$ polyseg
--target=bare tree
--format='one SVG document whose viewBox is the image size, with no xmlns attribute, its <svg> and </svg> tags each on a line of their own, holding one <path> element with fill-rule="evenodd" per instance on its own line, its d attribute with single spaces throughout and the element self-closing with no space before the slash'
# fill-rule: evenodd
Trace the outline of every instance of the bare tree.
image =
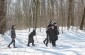
<svg viewBox="0 0 85 55">
<path fill-rule="evenodd" d="M 5 13 L 6 8 L 5 5 L 5 0 L 0 0 L 0 34 L 3 34 L 6 30 L 6 22 L 5 15 L 6 11 Z"/>
<path fill-rule="evenodd" d="M 84 8 L 84 13 L 82 19 L 80 26 L 80 29 L 83 30 L 85 19 L 85 6 Z"/>
<path fill-rule="evenodd" d="M 73 8 L 74 4 L 74 2 L 73 4 L 74 0 L 67 0 L 69 1 L 69 5 L 68 14 L 68 18 L 67 22 L 68 20 L 67 25 L 68 29 L 71 28 L 69 27 L 74 25 L 74 6 Z"/>
</svg>

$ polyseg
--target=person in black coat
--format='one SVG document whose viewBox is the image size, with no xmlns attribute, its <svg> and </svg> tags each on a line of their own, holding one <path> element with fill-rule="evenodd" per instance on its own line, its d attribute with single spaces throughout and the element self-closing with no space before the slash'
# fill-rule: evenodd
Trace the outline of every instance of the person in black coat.
<svg viewBox="0 0 85 55">
<path fill-rule="evenodd" d="M 49 40 L 52 44 L 53 46 L 55 35 L 54 25 L 52 25 L 51 28 L 49 28 L 46 32 L 48 36 L 47 43 L 46 41 L 46 46 L 48 46 L 48 42 Z"/>
<path fill-rule="evenodd" d="M 34 39 L 32 38 L 36 35 L 36 31 L 34 30 L 29 34 L 28 39 L 28 44 L 27 45 L 28 47 L 31 42 L 33 47 L 34 45 L 35 47 L 34 43 Z"/>
<path fill-rule="evenodd" d="M 58 39 L 58 37 L 59 33 L 58 28 L 56 23 L 54 23 L 54 36 L 52 41 L 52 45 L 55 46 L 56 46 L 56 42 Z"/>
<path fill-rule="evenodd" d="M 46 31 L 50 28 L 51 28 L 51 26 L 55 23 L 52 21 L 51 20 L 48 26 L 47 25 L 47 30 Z M 49 39 L 48 36 L 47 32 L 46 32 L 47 36 L 45 40 L 44 39 L 43 43 L 46 44 L 47 47 L 48 39 Z M 51 41 L 50 40 L 50 42 L 51 42 Z"/>
<path fill-rule="evenodd" d="M 10 44 L 8 46 L 10 49 L 10 45 L 13 43 L 14 48 L 16 48 L 15 45 L 15 41 L 16 35 L 14 25 L 12 25 L 11 32 L 11 36 L 12 40 Z"/>
<path fill-rule="evenodd" d="M 58 38 L 57 34 L 58 36 L 57 31 L 57 26 L 52 25 L 51 28 L 50 28 L 46 31 L 48 35 L 48 38 L 51 42 L 53 47 L 54 46 L 55 48 L 56 44 L 57 43 L 55 43 Z M 46 44 L 47 47 L 48 43 L 48 41 Z"/>
<path fill-rule="evenodd" d="M 54 23 L 55 35 L 56 39 L 55 37 L 55 41 L 58 40 L 59 30 L 57 29 L 59 29 L 56 23 Z"/>
</svg>

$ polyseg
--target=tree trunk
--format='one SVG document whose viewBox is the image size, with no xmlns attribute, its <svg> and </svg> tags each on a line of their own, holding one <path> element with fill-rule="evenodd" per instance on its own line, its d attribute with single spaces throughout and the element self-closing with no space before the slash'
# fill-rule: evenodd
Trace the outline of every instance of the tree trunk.
<svg viewBox="0 0 85 55">
<path fill-rule="evenodd" d="M 5 0 L 0 0 L 0 34 L 4 34 L 6 28 L 6 24 L 5 13 Z"/>
<path fill-rule="evenodd" d="M 67 25 L 67 26 L 69 30 L 70 26 L 74 26 L 74 3 L 73 5 L 74 0 L 69 0 L 69 4 L 68 13 L 68 18 L 67 22 L 68 20 Z"/>
<path fill-rule="evenodd" d="M 84 13 L 82 19 L 80 26 L 80 29 L 83 30 L 83 28 L 85 20 L 85 6 L 84 9 Z"/>
</svg>

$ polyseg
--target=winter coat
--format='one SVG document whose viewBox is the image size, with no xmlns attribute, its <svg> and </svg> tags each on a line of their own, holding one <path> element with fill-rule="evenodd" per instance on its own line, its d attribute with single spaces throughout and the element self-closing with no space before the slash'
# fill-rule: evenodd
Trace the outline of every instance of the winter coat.
<svg viewBox="0 0 85 55">
<path fill-rule="evenodd" d="M 16 38 L 15 29 L 16 28 L 11 28 L 11 38 L 14 38 L 12 39 Z"/>
<path fill-rule="evenodd" d="M 34 39 L 33 38 L 36 34 L 35 29 L 34 31 L 30 33 L 28 38 L 30 39 L 28 40 L 30 43 L 34 42 Z"/>
<path fill-rule="evenodd" d="M 53 24 L 49 24 L 47 27 L 48 30 L 52 25 L 53 27 Z"/>
<path fill-rule="evenodd" d="M 51 41 L 53 41 L 55 37 L 55 30 L 51 28 L 50 28 L 45 32 L 48 34 L 50 42 Z"/>
<path fill-rule="evenodd" d="M 57 35 L 59 35 L 59 32 L 57 26 L 54 26 L 56 36 Z"/>
<path fill-rule="evenodd" d="M 58 36 L 57 36 L 59 33 L 57 27 L 57 26 L 53 28 L 55 29 L 50 28 L 45 32 L 48 34 L 49 38 L 50 41 L 54 41 L 58 40 Z"/>
<path fill-rule="evenodd" d="M 59 31 L 58 30 L 57 26 L 54 26 L 54 32 L 55 30 L 54 34 L 55 32 L 54 37 L 54 41 L 58 40 Z"/>
<path fill-rule="evenodd" d="M 33 38 L 36 34 L 35 30 L 33 31 L 29 34 L 29 38 Z"/>
</svg>

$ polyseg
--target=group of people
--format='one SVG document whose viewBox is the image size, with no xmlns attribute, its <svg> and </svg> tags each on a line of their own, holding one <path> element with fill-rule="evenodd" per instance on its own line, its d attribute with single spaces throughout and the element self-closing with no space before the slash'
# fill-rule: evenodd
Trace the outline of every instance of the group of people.
<svg viewBox="0 0 85 55">
<path fill-rule="evenodd" d="M 48 46 L 48 42 L 52 43 L 52 46 L 56 46 L 56 42 L 58 39 L 58 37 L 59 33 L 58 28 L 56 23 L 52 21 L 50 21 L 50 23 L 47 28 L 46 32 L 47 36 L 45 40 L 43 41 L 46 46 Z"/>
<path fill-rule="evenodd" d="M 46 31 L 47 36 L 45 40 L 43 41 L 46 46 L 48 46 L 48 42 L 52 43 L 52 46 L 56 46 L 56 43 L 55 43 L 58 39 L 59 32 L 58 29 L 57 24 L 52 21 L 50 21 L 50 23 L 47 28 Z M 16 26 L 12 25 L 11 30 L 11 36 L 12 40 L 8 46 L 10 49 L 10 45 L 13 43 L 14 48 L 16 48 L 15 43 L 16 34 L 15 31 L 15 27 Z M 30 46 L 30 43 L 32 43 L 32 46 L 35 46 L 34 42 L 34 38 L 33 38 L 36 34 L 36 30 L 34 30 L 29 34 L 28 38 L 28 42 L 27 46 Z"/>
</svg>

